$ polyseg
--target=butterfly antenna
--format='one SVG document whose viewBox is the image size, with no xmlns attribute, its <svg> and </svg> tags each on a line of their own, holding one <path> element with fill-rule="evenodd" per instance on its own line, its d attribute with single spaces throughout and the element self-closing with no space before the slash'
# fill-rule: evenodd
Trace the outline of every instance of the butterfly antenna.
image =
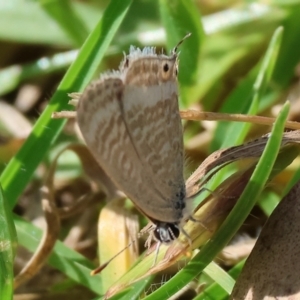
<svg viewBox="0 0 300 300">
<path fill-rule="evenodd" d="M 157 242 L 156 248 L 155 251 L 155 256 L 152 266 L 153 267 L 156 265 L 159 252 L 160 246 L 161 246 L 161 242 Z"/>
<path fill-rule="evenodd" d="M 136 239 L 131 242 L 125 247 L 111 258 L 106 262 L 90 272 L 90 273 L 92 276 L 97 274 L 101 272 L 102 272 L 102 270 L 106 268 L 112 260 L 113 260 L 119 255 L 134 244 L 135 243 L 137 242 L 137 239 Z"/>
<path fill-rule="evenodd" d="M 191 33 L 189 33 L 185 36 L 184 37 L 184 38 L 178 42 L 178 43 L 173 49 L 171 53 L 173 55 L 177 53 L 178 48 L 185 40 L 191 36 Z"/>
</svg>

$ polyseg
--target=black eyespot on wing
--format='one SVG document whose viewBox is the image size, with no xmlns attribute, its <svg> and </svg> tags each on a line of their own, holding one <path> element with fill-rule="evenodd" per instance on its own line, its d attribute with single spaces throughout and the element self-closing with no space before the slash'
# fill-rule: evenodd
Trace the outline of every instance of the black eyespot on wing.
<svg viewBox="0 0 300 300">
<path fill-rule="evenodd" d="M 186 193 L 185 187 L 183 186 L 180 191 L 181 192 L 177 192 L 176 195 L 176 197 L 180 199 L 179 200 L 183 201 L 185 199 Z"/>
<path fill-rule="evenodd" d="M 186 207 L 185 202 L 181 201 L 178 201 L 174 202 L 174 208 L 177 210 L 182 210 Z"/>
<path fill-rule="evenodd" d="M 164 72 L 168 72 L 169 70 L 169 66 L 166 62 L 166 64 L 164 64 L 163 68 Z"/>
</svg>

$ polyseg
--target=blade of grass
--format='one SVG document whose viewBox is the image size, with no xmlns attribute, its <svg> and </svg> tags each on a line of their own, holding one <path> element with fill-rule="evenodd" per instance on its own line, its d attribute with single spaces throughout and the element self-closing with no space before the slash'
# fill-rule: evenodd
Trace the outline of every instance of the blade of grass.
<svg viewBox="0 0 300 300">
<path fill-rule="evenodd" d="M 196 300 L 206 300 L 210 299 L 211 300 L 215 299 L 222 300 L 228 299 L 228 295 L 222 287 L 216 283 L 213 283 L 197 296 L 193 299 Z M 245 259 L 236 265 L 228 272 L 231 277 L 232 278 L 237 279 L 238 276 L 245 263 Z"/>
<path fill-rule="evenodd" d="M 294 50 L 300 48 L 300 41 L 299 37 L 300 33 L 299 12 L 300 8 L 300 2 L 296 0 L 294 3 L 286 1 L 281 6 L 285 9 L 288 16 L 284 23 L 285 32 L 279 57 L 276 66 L 274 73 L 273 79 L 278 89 L 280 86 L 283 90 L 289 85 L 291 80 L 295 75 L 295 69 L 299 62 L 300 56 L 300 52 Z"/>
<path fill-rule="evenodd" d="M 261 196 L 258 203 L 259 205 L 259 206 L 265 214 L 266 216 L 270 216 L 273 211 L 278 204 L 280 199 L 280 196 L 273 191 L 265 190 L 261 195 Z"/>
<path fill-rule="evenodd" d="M 272 37 L 265 55 L 262 61 L 261 66 L 255 81 L 252 88 L 252 95 L 250 103 L 250 107 L 248 110 L 248 114 L 252 115 L 257 113 L 258 107 L 259 104 L 268 84 L 270 84 L 271 77 L 275 67 L 275 64 L 277 60 L 282 40 L 283 34 L 283 27 L 277 28 Z M 227 129 L 225 133 L 222 127 L 223 123 L 220 123 L 218 127 L 215 132 L 215 140 L 222 140 L 222 148 L 231 146 L 237 144 L 242 143 L 250 128 L 250 124 L 245 123 L 245 124 L 232 123 Z M 214 150 L 216 145 L 213 141 L 212 144 Z M 242 95 L 238 95 L 239 98 L 238 101 L 241 101 L 240 96 Z M 224 136 L 228 137 L 224 141 Z"/>
<path fill-rule="evenodd" d="M 180 59 L 185 63 L 180 65 L 179 72 L 181 103 L 183 107 L 187 107 L 189 103 L 193 103 L 197 95 L 191 95 L 192 88 L 196 85 L 198 77 L 198 70 L 200 54 L 204 36 L 204 31 L 200 19 L 200 15 L 194 2 L 190 0 L 176 0 L 172 1 L 164 0 L 160 0 L 160 11 L 162 20 L 167 33 L 167 44 L 169 49 L 171 49 L 188 33 L 192 33 L 191 37 L 185 41 L 180 54 Z"/>
<path fill-rule="evenodd" d="M 10 1 L 0 0 L 0 39 L 16 43 L 39 44 L 63 47 L 70 47 L 75 44 L 70 37 L 45 13 L 38 1 L 32 1 L 14 0 Z M 85 26 L 87 26 L 90 33 L 94 27 L 95 27 L 103 12 L 102 8 L 95 7 L 95 5 L 91 5 L 87 2 L 72 1 L 72 6 L 75 11 L 84 21 Z M 68 14 L 64 17 L 68 20 Z"/>
<path fill-rule="evenodd" d="M 133 284 L 129 287 L 116 295 L 113 296 L 108 299 L 113 300 L 125 300 L 129 299 L 132 300 L 136 300 L 141 299 L 141 295 L 145 290 L 145 289 L 152 281 L 154 277 L 155 276 L 150 276 Z M 93 299 L 95 300 L 106 299 L 103 297 L 99 297 L 101 298 Z"/>
<path fill-rule="evenodd" d="M 39 2 L 49 16 L 50 16 L 58 23 L 60 28 L 64 30 L 66 33 L 73 41 L 76 46 L 80 47 L 87 37 L 89 32 L 82 20 L 73 8 L 73 6 L 69 0 L 60 1 L 60 0 L 53 1 L 48 1 L 40 0 Z"/>
<path fill-rule="evenodd" d="M 13 280 L 14 276 L 13 271 L 13 265 L 15 254 L 15 250 L 17 242 L 17 237 L 16 232 L 12 218 L 12 216 L 6 201 L 2 192 L 1 184 L 0 186 L 0 242 L 0 299 L 7 300 L 12 299 L 13 295 Z"/>
<path fill-rule="evenodd" d="M 293 162 L 295 158 L 299 155 L 300 149 L 298 145 L 290 145 L 285 147 L 279 153 L 277 157 L 273 168 L 268 180 L 269 182 L 283 170 Z M 257 204 L 261 207 L 263 211 L 268 212 L 267 216 L 271 215 L 273 210 L 279 202 L 280 198 L 276 193 L 276 195 L 272 192 L 264 190 L 260 195 Z M 232 290 L 232 285 L 229 285 L 224 282 L 222 277 L 219 279 L 217 272 L 213 272 L 211 278 L 217 283 L 219 287 L 228 292 L 226 295 L 230 294 Z M 219 299 L 219 293 L 215 293 L 216 297 L 213 299 Z M 264 203 L 264 207 L 260 206 L 263 201 Z M 207 268 L 205 268 L 204 271 L 205 273 Z M 204 293 L 206 296 L 205 292 Z"/>
<path fill-rule="evenodd" d="M 0 36 L 1 40 L 23 43 L 38 43 L 68 46 L 72 44 L 72 42 L 69 37 L 64 34 L 56 25 L 44 12 L 36 1 L 29 1 L 15 0 L 10 2 L 4 1 L 0 1 Z"/>
<path fill-rule="evenodd" d="M 206 274 L 217 283 L 229 294 L 230 294 L 234 286 L 235 282 L 235 280 L 226 272 L 218 265 L 214 262 L 212 262 L 204 269 L 204 273 Z"/>
<path fill-rule="evenodd" d="M 274 33 L 271 40 L 266 53 L 262 61 L 261 66 L 253 86 L 252 89 L 252 95 L 251 102 L 249 101 L 250 106 L 248 110 L 248 115 L 255 115 L 257 112 L 259 104 L 267 85 L 270 81 L 271 77 L 279 51 L 282 39 L 283 32 L 283 28 L 279 27 Z M 215 132 L 211 150 L 213 150 L 217 145 L 216 141 L 222 141 L 222 146 L 219 148 L 225 148 L 242 143 L 251 128 L 251 124 L 247 123 L 232 123 L 225 127 L 223 126 L 225 122 L 220 122 Z M 223 180 L 231 174 L 233 166 L 229 165 L 216 174 L 207 185 L 210 190 L 214 190 L 220 183 Z M 204 199 L 205 193 L 204 193 L 197 198 Z M 227 139 L 223 139 L 225 135 Z"/>
<path fill-rule="evenodd" d="M 201 62 L 199 83 L 200 95 L 204 111 L 205 110 L 211 111 L 219 108 L 222 102 L 226 107 L 228 99 L 224 101 L 224 96 L 231 90 L 230 86 L 233 81 L 239 83 L 241 78 L 245 78 L 245 73 L 252 69 L 261 55 L 265 50 L 274 31 L 283 21 L 286 16 L 285 10 L 269 6 L 265 14 L 258 15 L 255 21 L 242 24 L 242 20 L 238 27 L 233 27 L 227 30 L 211 36 L 206 39 L 203 49 L 203 58 Z M 234 112 L 235 107 L 239 108 L 245 103 L 244 96 L 250 94 L 252 86 L 243 92 L 242 97 L 238 99 L 228 112 Z M 216 13 L 216 22 L 222 22 Z M 247 9 L 242 13 L 248 14 Z M 257 73 L 257 68 L 256 71 L 255 77 Z"/>
<path fill-rule="evenodd" d="M 283 32 L 283 26 L 276 29 L 273 35 L 265 55 L 262 61 L 261 67 L 259 71 L 258 75 L 253 86 L 253 95 L 250 108 L 249 109 L 248 114 L 253 115 L 257 113 L 259 103 L 267 87 L 270 82 L 275 66 L 278 56 L 282 40 Z M 246 123 L 241 126 L 241 124 L 233 123 L 227 130 L 226 136 L 231 137 L 235 135 L 238 138 L 234 139 L 229 138 L 223 141 L 222 147 L 228 147 L 237 144 L 242 143 L 247 134 L 250 130 L 251 124 Z"/>
<path fill-rule="evenodd" d="M 262 61 L 262 63 L 253 87 L 253 94 L 250 107 L 248 110 L 248 115 L 254 115 L 257 113 L 258 107 L 264 92 L 271 79 L 272 74 L 275 66 L 276 60 L 278 56 L 283 34 L 283 28 L 279 27 L 274 33 L 271 40 L 266 53 Z M 215 137 L 222 137 L 222 144 L 221 148 L 224 148 L 242 143 L 251 128 L 251 124 L 247 123 L 231 123 L 225 133 L 220 123 L 216 130 Z M 213 190 L 215 187 L 219 185 L 221 181 L 228 177 L 232 169 L 232 166 L 228 166 L 219 172 L 208 184 L 208 188 Z M 226 136 L 226 139 L 223 137 Z"/>
<path fill-rule="evenodd" d="M 1 175 L 0 179 L 5 195 L 9 202 L 11 209 L 15 204 L 18 197 L 22 192 L 28 183 L 34 171 L 45 155 L 63 127 L 65 121 L 51 119 L 51 114 L 55 111 L 59 111 L 69 109 L 67 102 L 67 93 L 82 91 L 87 84 L 92 78 L 109 45 L 121 23 L 132 1 L 133 0 L 115 0 L 110 2 L 103 15 L 100 22 L 95 28 L 86 41 L 76 59 L 67 72 L 50 102 L 36 123 L 30 135 L 20 150 L 10 162 Z"/>
<path fill-rule="evenodd" d="M 271 103 L 277 101 L 283 90 L 286 89 L 288 84 L 289 84 L 295 73 L 295 69 L 299 60 L 300 53 L 293 51 L 299 47 L 299 39 L 295 37 L 300 35 L 300 25 L 298 21 L 298 14 L 295 12 L 299 10 L 299 2 L 296 1 L 294 5 L 283 6 L 286 15 L 284 23 L 284 32 L 279 54 L 276 62 L 276 66 L 272 78 L 272 82 L 269 86 L 268 93 L 260 102 L 267 100 L 269 108 Z M 244 87 L 238 87 L 227 99 L 221 111 L 235 113 L 233 112 L 241 112 L 241 105 L 248 100 L 243 95 L 251 94 L 251 90 L 248 85 Z M 222 122 L 218 126 L 211 149 L 212 150 L 218 149 L 221 143 L 223 138 L 226 134 L 227 124 Z M 248 81 L 252 82 L 253 74 L 252 74 Z M 272 97 L 268 100 L 266 96 Z M 265 105 L 262 109 L 266 109 Z M 240 109 L 237 111 L 234 108 Z M 292 56 L 291 53 L 295 53 Z M 256 73 L 254 69 L 253 73 Z"/>
<path fill-rule="evenodd" d="M 281 141 L 285 123 L 289 109 L 289 104 L 286 102 L 275 123 L 268 142 L 262 155 L 252 175 L 250 180 L 240 198 L 235 206 L 232 210 L 227 218 L 214 236 L 188 264 L 188 265 L 181 270 L 169 281 L 162 287 L 144 299 L 150 300 L 159 299 L 166 299 L 175 293 L 202 272 L 202 271 L 222 249 L 223 249 L 243 223 L 246 218 L 255 204 L 257 198 L 264 187 L 268 179 L 280 148 Z"/>
<path fill-rule="evenodd" d="M 284 191 L 284 195 L 286 195 L 290 190 L 300 179 L 300 169 L 298 169 L 295 173 L 294 175 L 287 186 L 286 187 Z"/>
<path fill-rule="evenodd" d="M 68 277 L 81 284 L 87 287 L 92 291 L 100 295 L 106 291 L 102 291 L 100 282 L 101 278 L 100 276 L 91 276 L 90 274 L 91 270 L 95 267 L 90 261 L 81 255 L 77 252 L 65 246 L 62 242 L 58 241 L 54 247 L 53 252 L 50 256 L 48 260 L 50 265 L 61 271 L 63 273 Z M 16 228 L 18 233 L 19 239 L 19 244 L 23 246 L 33 253 L 37 248 L 42 237 L 42 231 L 18 216 L 14 216 L 14 220 Z"/>
</svg>

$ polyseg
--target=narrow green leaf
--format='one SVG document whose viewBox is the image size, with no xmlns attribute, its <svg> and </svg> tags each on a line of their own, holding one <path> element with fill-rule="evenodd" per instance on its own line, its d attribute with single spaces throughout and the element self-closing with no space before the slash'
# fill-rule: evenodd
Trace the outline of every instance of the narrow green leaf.
<svg viewBox="0 0 300 300">
<path fill-rule="evenodd" d="M 64 273 L 67 277 L 72 279 L 76 282 L 85 286 L 99 295 L 104 294 L 105 291 L 102 291 L 100 282 L 101 278 L 100 276 L 91 276 L 90 274 L 91 270 L 95 267 L 90 261 L 81 255 L 77 252 L 65 246 L 62 242 L 58 241 L 55 246 L 52 253 L 49 258 L 49 264 Z M 42 237 L 42 231 L 18 216 L 14 216 L 15 225 L 18 233 L 19 239 L 19 244 L 23 246 L 32 252 L 36 251 Z"/>
<path fill-rule="evenodd" d="M 39 0 L 39 2 L 46 12 L 58 23 L 60 28 L 64 30 L 67 34 L 74 42 L 75 46 L 81 46 L 87 37 L 89 32 L 82 20 L 73 8 L 73 6 L 69 0 L 59 1 L 61 0 L 50 0 L 52 1 Z"/>
<path fill-rule="evenodd" d="M 216 283 L 213 283 L 197 296 L 193 299 L 196 300 L 217 300 L 215 299 L 222 300 L 226 300 L 228 299 L 228 295 L 222 287 Z M 245 263 L 245 260 L 243 260 L 237 264 L 228 272 L 232 279 L 237 279 L 238 276 Z"/>
<path fill-rule="evenodd" d="M 300 48 L 300 41 L 299 37 L 300 33 L 300 27 L 299 16 L 300 4 L 297 0 L 292 3 L 292 1 L 283 1 L 286 3 L 282 4 L 282 8 L 284 8 L 287 16 L 283 24 L 285 33 L 283 39 L 281 50 L 276 64 L 276 68 L 274 72 L 273 80 L 276 85 L 277 89 L 280 88 L 285 89 L 289 85 L 291 80 L 295 75 L 295 69 L 299 63 L 300 57 L 300 52 L 294 50 Z"/>
<path fill-rule="evenodd" d="M 281 43 L 283 34 L 283 28 L 279 27 L 274 33 L 270 42 L 268 48 L 264 57 L 262 60 L 260 68 L 254 84 L 252 88 L 252 97 L 248 101 L 250 107 L 247 112 L 249 115 L 253 115 L 257 114 L 258 107 L 264 92 L 269 84 L 275 67 L 276 60 L 277 60 Z M 222 148 L 232 146 L 241 143 L 244 139 L 249 131 L 251 125 L 247 123 L 242 124 L 238 123 L 232 123 L 224 128 L 224 124 L 222 121 L 218 126 L 215 132 L 215 141 L 222 141 Z M 218 146 L 213 140 L 212 145 L 213 149 Z M 242 95 L 238 94 L 237 96 L 239 97 L 238 101 L 241 102 L 240 98 Z M 224 136 L 228 137 L 224 141 Z"/>
<path fill-rule="evenodd" d="M 217 283 L 229 294 L 230 294 L 234 286 L 235 282 L 235 280 L 226 272 L 214 262 L 212 262 L 204 269 L 204 273 L 205 273 L 212 279 Z"/>
<path fill-rule="evenodd" d="M 8 41 L 16 43 L 39 44 L 63 47 L 71 47 L 75 43 L 63 29 L 59 27 L 57 23 L 42 9 L 38 1 L 10 0 L 11 1 L 0 0 L 0 39 L 3 41 Z M 95 27 L 103 12 L 102 9 L 90 4 L 86 1 L 72 1 L 72 6 L 75 11 L 75 14 L 80 16 L 84 21 L 85 26 L 88 27 L 89 33 Z M 68 19 L 68 13 L 65 16 L 66 22 Z"/>
<path fill-rule="evenodd" d="M 172 1 L 164 0 L 160 0 L 160 11 L 163 23 L 167 33 L 167 44 L 169 49 L 171 49 L 188 33 L 192 33 L 191 37 L 185 41 L 180 54 L 180 60 L 185 63 L 180 64 L 179 72 L 180 92 L 182 104 L 184 106 L 188 106 L 188 103 L 193 103 L 197 95 L 192 93 L 192 90 L 198 81 L 198 70 L 201 48 L 204 37 L 204 33 L 200 19 L 200 14 L 197 7 L 193 1 L 189 0 L 176 0 Z"/>
<path fill-rule="evenodd" d="M 77 58 L 71 66 L 61 82 L 57 90 L 51 99 L 49 104 L 44 111 L 36 123 L 31 133 L 16 156 L 11 160 L 1 175 L 0 179 L 5 195 L 9 202 L 10 208 L 14 206 L 18 197 L 22 192 L 32 176 L 34 171 L 43 158 L 50 147 L 57 137 L 65 122 L 64 120 L 52 120 L 51 116 L 53 112 L 70 109 L 67 104 L 68 100 L 67 93 L 82 91 L 89 81 L 90 82 L 108 47 L 128 10 L 132 0 L 115 0 L 110 2 L 100 21 L 88 38 L 84 44 Z"/>
<path fill-rule="evenodd" d="M 113 300 L 126 300 L 128 299 L 133 300 L 137 300 L 141 299 L 141 295 L 145 290 L 147 286 L 151 283 L 154 277 L 155 276 L 151 276 L 132 284 L 132 285 L 119 293 L 108 299 Z M 101 298 L 95 299 L 93 300 L 97 300 L 104 299 L 102 296 Z"/>
<path fill-rule="evenodd" d="M 300 179 L 300 169 L 298 169 L 295 173 L 293 177 L 289 183 L 286 187 L 284 191 L 284 195 L 286 195 L 290 190 Z"/>
<path fill-rule="evenodd" d="M 0 184 L 0 246 L 0 299 L 7 300 L 12 299 L 13 295 L 13 280 L 14 276 L 13 271 L 13 265 L 15 254 L 15 250 L 17 243 L 17 238 L 13 220 L 12 219 L 11 213 L 3 194 L 1 186 Z"/>
<path fill-rule="evenodd" d="M 248 115 L 253 115 L 257 114 L 259 103 L 260 102 L 267 85 L 270 81 L 275 65 L 276 60 L 278 56 L 279 50 L 281 44 L 283 32 L 283 28 L 279 27 L 274 33 L 262 62 L 259 72 L 253 87 L 253 94 L 248 111 Z M 251 127 L 251 123 L 231 123 L 227 128 L 225 132 L 221 122 L 218 127 L 215 134 L 216 138 L 222 137 L 222 144 L 221 148 L 224 148 L 242 143 L 249 131 Z M 222 170 L 212 179 L 208 185 L 208 188 L 213 189 L 223 180 L 228 177 L 229 171 L 233 167 L 229 166 Z M 223 137 L 226 136 L 226 139 Z"/>
<path fill-rule="evenodd" d="M 258 99 L 256 100 L 259 101 L 266 89 L 268 84 L 269 84 L 277 61 L 282 40 L 283 34 L 283 27 L 279 27 L 275 31 L 262 62 L 261 68 L 254 84 L 254 99 Z"/>
</svg>

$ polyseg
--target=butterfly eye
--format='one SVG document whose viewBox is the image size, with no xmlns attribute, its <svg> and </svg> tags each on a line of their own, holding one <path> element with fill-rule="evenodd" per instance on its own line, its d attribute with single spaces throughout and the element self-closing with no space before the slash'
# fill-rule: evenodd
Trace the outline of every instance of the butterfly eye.
<svg viewBox="0 0 300 300">
<path fill-rule="evenodd" d="M 127 57 L 124 63 L 124 67 L 127 68 L 129 65 L 129 60 Z"/>
<path fill-rule="evenodd" d="M 163 67 L 164 72 L 168 72 L 169 70 L 169 65 L 166 63 Z"/>
</svg>

